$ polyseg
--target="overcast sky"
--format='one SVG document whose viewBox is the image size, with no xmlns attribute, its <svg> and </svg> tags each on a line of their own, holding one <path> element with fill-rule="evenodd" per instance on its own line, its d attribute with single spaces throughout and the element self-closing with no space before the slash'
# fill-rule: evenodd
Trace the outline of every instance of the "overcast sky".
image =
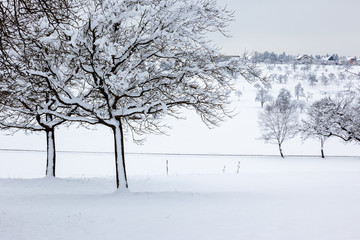
<svg viewBox="0 0 360 240">
<path fill-rule="evenodd" d="M 343 56 L 360 56 L 360 0 L 297 0 L 297 1 L 285 0 L 217 0 L 220 6 L 227 6 L 227 8 L 235 11 L 236 20 L 231 24 L 229 28 L 232 38 L 226 39 L 216 36 L 215 41 L 223 50 L 227 54 L 241 54 L 245 49 L 249 51 L 273 51 L 279 53 L 285 52 L 292 55 L 305 54 L 328 54 L 337 53 Z"/>
</svg>

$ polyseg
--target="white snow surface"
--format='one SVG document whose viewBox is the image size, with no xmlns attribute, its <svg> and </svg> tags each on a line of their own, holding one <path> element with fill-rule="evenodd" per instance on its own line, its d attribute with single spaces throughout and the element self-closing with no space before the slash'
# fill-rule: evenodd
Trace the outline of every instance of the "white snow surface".
<svg viewBox="0 0 360 240">
<path fill-rule="evenodd" d="M 221 157 L 199 156 L 155 156 L 133 155 L 128 157 L 129 163 L 129 182 L 131 191 L 129 193 L 115 192 L 115 179 L 110 171 L 108 177 L 87 178 L 87 176 L 96 176 L 96 160 L 90 158 L 88 166 L 82 166 L 83 177 L 76 177 L 72 169 L 63 167 L 65 161 L 60 162 L 59 172 L 60 178 L 56 179 L 42 178 L 43 174 L 23 170 L 23 179 L 5 178 L 0 179 L 0 239 L 9 240 L 39 240 L 52 239 L 56 240 L 69 239 L 105 240 L 120 239 L 142 240 L 147 239 L 166 240 L 170 239 L 179 240 L 241 239 L 262 240 L 358 240 L 360 235 L 360 157 L 330 157 L 326 159 L 317 158 L 289 157 L 285 159 L 278 157 Z M 169 175 L 165 174 L 165 160 L 169 160 Z M 239 160 L 241 170 L 236 174 Z M 6 177 L 6 173 L 2 171 L 0 177 Z M 1 157 L 1 166 L 5 162 Z M 39 177 L 30 179 L 24 177 Z"/>
<path fill-rule="evenodd" d="M 57 179 L 45 178 L 46 152 L 0 151 L 0 240 L 83 240 L 101 239 L 158 240 L 211 240 L 234 239 L 259 240 L 358 240 L 360 235 L 360 157 L 289 157 L 289 155 L 309 155 L 318 156 L 320 152 L 320 142 L 312 139 L 302 143 L 299 137 L 284 143 L 285 160 L 278 157 L 277 145 L 266 144 L 260 139 L 257 122 L 257 115 L 261 108 L 255 100 L 256 89 L 251 84 L 241 83 L 243 95 L 233 102 L 237 115 L 223 124 L 220 128 L 209 130 L 194 113 L 184 112 L 188 120 L 182 121 L 167 119 L 163 120 L 174 128 L 168 131 L 169 136 L 150 135 L 143 146 L 133 144 L 129 135 L 125 144 L 126 158 L 130 189 L 129 193 L 116 193 L 114 153 L 99 153 L 63 152 L 63 150 L 73 151 L 112 152 L 114 147 L 112 132 L 100 126 L 97 131 L 73 127 L 67 129 L 63 127 L 55 131 L 57 151 Z M 283 86 L 293 92 L 296 84 L 300 81 L 306 92 L 313 94 L 312 101 L 344 89 L 347 83 L 357 84 L 357 79 L 345 80 L 339 84 L 332 83 L 324 87 L 319 83 L 313 87 L 300 77 L 309 74 L 309 70 L 302 70 L 300 65 L 298 72 L 290 76 L 287 84 L 274 83 L 272 91 L 274 97 Z M 44 134 L 25 135 L 19 132 L 13 136 L 0 136 L 1 149 L 45 149 L 46 141 Z M 335 138 L 325 142 L 325 156 L 360 156 L 359 144 L 344 144 Z M 148 152 L 176 153 L 269 154 L 273 156 L 152 155 Z M 316 73 L 319 78 L 323 72 L 327 74 L 343 71 L 334 66 L 325 66 L 318 69 Z M 292 66 L 273 66 L 272 73 L 281 74 Z M 169 175 L 166 175 L 166 160 L 169 160 Z M 239 161 L 241 169 L 237 175 Z"/>
</svg>

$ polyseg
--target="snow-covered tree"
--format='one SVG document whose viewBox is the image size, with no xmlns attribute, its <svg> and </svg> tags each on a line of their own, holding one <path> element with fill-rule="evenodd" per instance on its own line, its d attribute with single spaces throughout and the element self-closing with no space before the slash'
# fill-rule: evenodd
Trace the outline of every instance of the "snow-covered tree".
<svg viewBox="0 0 360 240">
<path fill-rule="evenodd" d="M 46 132 L 47 146 L 47 159 L 46 176 L 55 176 L 56 157 L 55 150 L 55 138 L 54 134 L 56 126 L 64 122 L 64 119 L 59 118 L 52 114 L 47 113 L 47 111 L 58 112 L 63 115 L 68 114 L 75 108 L 60 104 L 50 90 L 46 81 L 40 77 L 36 77 L 28 72 L 29 69 L 41 71 L 46 71 L 50 68 L 44 60 L 42 53 L 39 49 L 45 48 L 39 40 L 44 36 L 52 34 L 58 30 L 58 24 L 65 23 L 70 15 L 68 1 L 56 1 L 32 0 L 30 1 L 18 0 L 12 1 L 1 1 L 0 6 L 1 17 L 0 44 L 0 105 L 1 109 L 0 116 L 0 128 L 3 129 L 33 131 L 41 131 Z"/>
<path fill-rule="evenodd" d="M 353 95 L 345 95 L 341 94 L 333 98 L 324 98 L 312 105 L 308 112 L 308 118 L 304 120 L 301 128 L 304 138 L 317 136 L 325 139 L 325 138 L 333 136 L 337 137 L 347 142 L 353 141 L 360 142 L 360 104 Z"/>
<path fill-rule="evenodd" d="M 63 106 L 45 89 L 41 86 L 37 85 L 33 85 L 30 81 L 24 81 L 18 74 L 15 79 L 11 79 L 7 78 L 6 81 L 2 81 L 0 85 L 1 91 L 0 105 L 2 109 L 0 112 L 0 129 L 4 129 L 14 131 L 23 130 L 27 132 L 46 132 L 47 156 L 46 176 L 55 177 L 56 162 L 55 139 L 55 128 L 64 122 L 64 119 L 59 118 L 51 114 L 46 113 L 48 110 L 61 112 L 61 114 L 69 114 L 72 109 L 67 106 Z"/>
<path fill-rule="evenodd" d="M 329 73 L 329 75 L 328 76 L 330 81 L 333 82 L 336 80 L 336 77 L 334 73 Z"/>
<path fill-rule="evenodd" d="M 291 94 L 289 90 L 285 88 L 281 88 L 277 97 L 274 104 L 275 104 L 277 108 L 281 111 L 286 111 L 292 107 L 293 107 L 294 104 L 292 98 Z"/>
<path fill-rule="evenodd" d="M 331 107 L 328 111 L 332 113 L 330 120 L 333 127 L 330 134 L 340 138 L 346 142 L 352 142 L 350 141 L 360 142 L 360 104 L 359 99 L 355 98 L 356 97 L 352 94 L 348 95 L 339 95 L 334 98 L 328 98 L 327 100 Z"/>
<path fill-rule="evenodd" d="M 307 106 L 307 102 L 303 100 L 302 100 L 297 101 L 296 99 L 295 104 L 297 109 L 300 110 L 300 113 L 304 112 L 303 111 Z"/>
<path fill-rule="evenodd" d="M 308 81 L 310 85 L 311 86 L 315 86 L 317 84 L 318 80 L 316 74 L 312 73 L 308 75 Z"/>
<path fill-rule="evenodd" d="M 270 93 L 270 89 L 266 84 L 264 87 L 259 85 L 260 84 L 255 84 L 256 89 L 257 88 L 255 101 L 256 101 L 260 102 L 261 106 L 262 107 L 263 107 L 265 103 L 270 101 L 274 99 Z"/>
<path fill-rule="evenodd" d="M 297 101 L 298 101 L 300 97 L 304 97 L 305 96 L 304 89 L 301 84 L 302 83 L 298 83 L 295 87 L 295 96 Z"/>
<path fill-rule="evenodd" d="M 331 120 L 334 116 L 334 110 L 336 106 L 334 104 L 329 98 L 325 98 L 311 104 L 306 111 L 306 118 L 302 120 L 300 130 L 303 140 L 310 138 L 316 138 L 320 139 L 321 149 L 321 157 L 325 159 L 324 150 L 324 144 L 327 138 L 331 136 L 334 128 L 333 124 Z"/>
<path fill-rule="evenodd" d="M 56 110 L 48 109 L 43 112 L 65 120 L 86 122 L 92 124 L 102 124 L 112 129 L 114 137 L 117 188 L 122 191 L 128 188 L 126 173 L 124 151 L 124 132 L 128 131 L 136 134 L 153 133 L 163 133 L 161 118 L 166 115 L 181 118 L 181 109 L 193 109 L 199 114 L 204 123 L 210 126 L 216 126 L 232 113 L 227 107 L 233 86 L 234 74 L 242 75 L 247 81 L 259 77 L 253 66 L 247 62 L 247 58 L 222 56 L 217 48 L 212 45 L 207 38 L 208 32 L 220 32 L 226 35 L 225 28 L 232 19 L 232 12 L 218 7 L 215 1 L 207 0 L 136 0 L 90 0 L 76 14 L 75 20 L 60 24 L 56 31 L 32 39 L 46 67 L 40 70 L 37 66 L 30 65 L 25 72 L 30 76 L 38 78 L 47 83 L 50 90 L 60 104 L 72 109 L 70 114 L 64 114 Z M 46 21 L 36 26 L 49 26 Z"/>
<path fill-rule="evenodd" d="M 346 76 L 344 72 L 340 71 L 338 74 L 338 77 L 341 82 L 343 82 L 346 78 Z"/>
<path fill-rule="evenodd" d="M 262 139 L 269 143 L 278 144 L 279 150 L 281 157 L 285 157 L 282 150 L 282 145 L 284 141 L 293 138 L 297 134 L 298 130 L 298 115 L 296 111 L 296 105 L 291 101 L 291 97 L 286 89 L 282 89 L 279 94 L 277 98 L 272 104 L 266 105 L 263 111 L 259 113 L 259 124 L 262 134 Z"/>
<path fill-rule="evenodd" d="M 286 84 L 288 80 L 289 76 L 285 73 L 286 74 L 282 74 L 276 75 L 276 80 L 281 84 Z"/>
<path fill-rule="evenodd" d="M 322 72 L 322 76 L 320 78 L 321 81 L 324 86 L 327 86 L 329 84 L 329 80 L 327 76 L 323 73 Z"/>
</svg>

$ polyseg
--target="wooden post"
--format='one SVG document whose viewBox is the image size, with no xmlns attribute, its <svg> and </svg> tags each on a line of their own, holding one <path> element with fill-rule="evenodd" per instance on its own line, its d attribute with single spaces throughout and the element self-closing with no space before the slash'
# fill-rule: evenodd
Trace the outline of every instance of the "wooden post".
<svg viewBox="0 0 360 240">
<path fill-rule="evenodd" d="M 168 160 L 166 160 L 166 175 L 168 175 L 168 169 L 169 171 L 168 164 Z"/>
</svg>

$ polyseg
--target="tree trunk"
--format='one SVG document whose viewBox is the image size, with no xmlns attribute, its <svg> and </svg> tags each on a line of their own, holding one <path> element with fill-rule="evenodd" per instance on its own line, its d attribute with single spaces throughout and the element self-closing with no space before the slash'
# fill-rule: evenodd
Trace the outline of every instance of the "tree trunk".
<svg viewBox="0 0 360 240">
<path fill-rule="evenodd" d="M 128 187 L 127 177 L 126 173 L 125 160 L 124 147 L 123 130 L 121 121 L 120 117 L 119 119 L 116 119 L 117 124 L 113 127 L 114 138 L 115 152 L 115 159 L 116 175 L 116 179 L 117 187 L 118 191 L 127 191 Z"/>
<path fill-rule="evenodd" d="M 322 138 L 320 139 L 321 141 L 321 157 L 324 158 L 325 158 L 324 151 L 323 147 L 324 149 L 324 141 L 326 141 Z"/>
<path fill-rule="evenodd" d="M 55 141 L 54 128 L 48 128 L 47 130 L 46 128 L 47 147 L 47 159 L 46 176 L 49 177 L 55 177 L 56 159 L 55 145 Z"/>
<path fill-rule="evenodd" d="M 280 155 L 283 159 L 284 157 L 282 150 L 281 144 L 279 144 L 279 149 Z"/>
</svg>

